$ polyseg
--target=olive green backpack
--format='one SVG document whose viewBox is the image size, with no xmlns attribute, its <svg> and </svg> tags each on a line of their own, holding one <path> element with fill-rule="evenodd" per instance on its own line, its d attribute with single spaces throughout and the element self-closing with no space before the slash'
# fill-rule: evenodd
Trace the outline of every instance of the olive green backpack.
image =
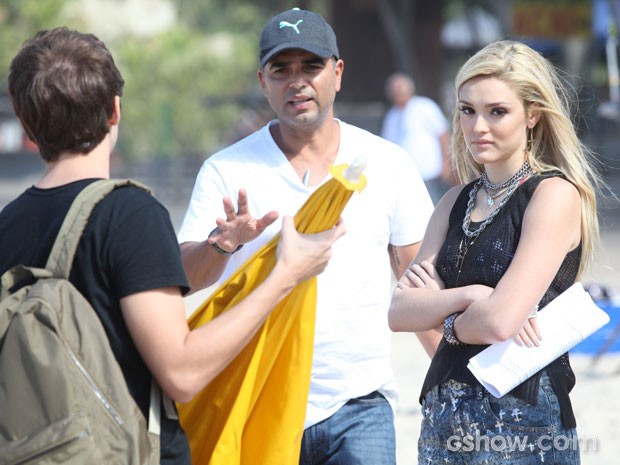
<svg viewBox="0 0 620 465">
<path fill-rule="evenodd" d="M 80 236 L 96 203 L 115 188 L 132 185 L 149 190 L 145 186 L 130 180 L 102 180 L 90 184 L 78 195 L 66 216 L 44 269 L 18 266 L 4 273 L 1 279 L 0 310 L 0 465 L 62 464 L 69 465 L 104 464 L 159 464 L 159 420 L 160 392 L 153 382 L 149 431 L 144 416 L 130 394 L 120 368 L 113 354 L 101 322 L 90 304 L 68 280 L 69 273 Z M 30 283 L 13 292 L 25 279 Z"/>
</svg>

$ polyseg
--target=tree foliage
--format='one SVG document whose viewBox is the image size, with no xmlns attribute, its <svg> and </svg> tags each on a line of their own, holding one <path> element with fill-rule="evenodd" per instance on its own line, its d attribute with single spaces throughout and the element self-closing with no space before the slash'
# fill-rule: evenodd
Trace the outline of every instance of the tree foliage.
<svg viewBox="0 0 620 465">
<path fill-rule="evenodd" d="M 179 0 L 175 2 L 177 21 L 165 31 L 148 36 L 131 34 L 127 30 L 109 37 L 102 32 L 103 24 L 75 13 L 77 0 L 0 0 L 0 92 L 5 92 L 9 65 L 22 43 L 40 30 L 63 25 L 98 35 L 108 45 L 126 82 L 122 103 L 122 123 L 117 149 L 124 158 L 140 158 L 153 155 L 172 156 L 183 154 L 207 154 L 216 149 L 247 106 L 265 101 L 258 90 L 256 77 L 258 38 L 264 22 L 277 11 L 294 6 L 291 1 L 205 0 Z M 118 0 L 107 0 L 112 10 Z"/>
<path fill-rule="evenodd" d="M 11 60 L 23 42 L 39 30 L 61 23 L 61 12 L 67 0 L 0 0 L 0 75 L 1 79 L 0 86 L 0 91 L 6 91 L 6 79 Z"/>
</svg>

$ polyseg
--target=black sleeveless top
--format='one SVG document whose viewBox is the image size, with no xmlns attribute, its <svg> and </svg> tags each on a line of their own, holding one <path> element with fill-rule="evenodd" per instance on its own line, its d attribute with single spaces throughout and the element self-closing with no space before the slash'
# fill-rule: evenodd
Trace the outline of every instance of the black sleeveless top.
<svg viewBox="0 0 620 465">
<path fill-rule="evenodd" d="M 460 273 L 458 267 L 459 245 L 463 237 L 462 224 L 467 207 L 469 193 L 476 181 L 470 183 L 460 193 L 450 214 L 446 239 L 438 255 L 436 268 L 446 287 L 451 288 L 474 284 L 482 284 L 494 288 L 510 264 L 520 240 L 522 220 L 529 202 L 536 188 L 543 179 L 563 175 L 555 171 L 531 176 L 517 188 L 508 201 L 470 246 L 463 260 Z M 488 345 L 450 345 L 443 338 L 428 370 L 422 389 L 420 400 L 434 387 L 450 379 L 474 385 L 480 384 L 467 367 L 469 359 L 485 349 Z M 537 400 L 539 381 L 543 370 L 547 371 L 559 400 L 563 425 L 567 428 L 574 428 L 576 424 L 569 395 L 575 383 L 575 377 L 570 365 L 567 352 L 542 370 L 512 390 L 510 394 L 532 404 Z M 552 300 L 575 282 L 580 262 L 581 245 L 567 254 L 559 270 L 539 304 L 541 311 Z M 472 222 L 473 228 L 478 227 Z"/>
</svg>

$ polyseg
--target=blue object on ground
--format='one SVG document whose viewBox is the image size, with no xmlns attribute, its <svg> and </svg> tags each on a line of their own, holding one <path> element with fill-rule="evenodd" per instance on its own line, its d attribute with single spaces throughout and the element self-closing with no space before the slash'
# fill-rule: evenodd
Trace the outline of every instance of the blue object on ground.
<svg viewBox="0 0 620 465">
<path fill-rule="evenodd" d="M 597 305 L 607 313 L 610 318 L 610 322 L 570 350 L 570 353 L 592 355 L 597 355 L 606 345 L 610 343 L 610 339 L 614 338 L 613 342 L 609 348 L 604 353 L 620 353 L 620 306 L 614 304 L 609 302 L 597 302 Z"/>
</svg>

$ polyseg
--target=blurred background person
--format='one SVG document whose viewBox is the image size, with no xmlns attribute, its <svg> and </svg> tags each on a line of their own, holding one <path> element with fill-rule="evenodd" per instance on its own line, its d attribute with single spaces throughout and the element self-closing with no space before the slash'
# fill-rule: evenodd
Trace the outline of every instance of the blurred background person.
<svg viewBox="0 0 620 465">
<path fill-rule="evenodd" d="M 401 72 L 397 72 L 388 77 L 385 88 L 387 97 L 392 105 L 384 117 L 381 133 L 382 137 L 399 145 L 405 149 L 412 158 L 423 178 L 434 204 L 438 202 L 442 195 L 454 184 L 449 156 L 449 144 L 450 138 L 448 122 L 441 109 L 431 98 L 415 95 L 415 83 L 410 76 Z"/>
</svg>

